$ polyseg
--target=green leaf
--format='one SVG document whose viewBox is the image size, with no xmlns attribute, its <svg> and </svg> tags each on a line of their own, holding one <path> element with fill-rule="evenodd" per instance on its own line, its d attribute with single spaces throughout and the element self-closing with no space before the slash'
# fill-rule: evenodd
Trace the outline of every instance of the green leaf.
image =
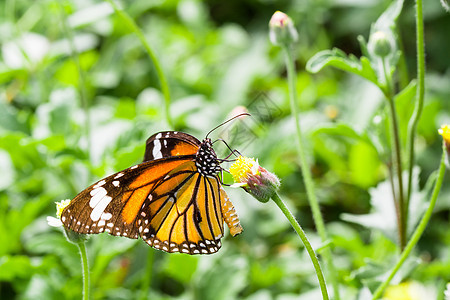
<svg viewBox="0 0 450 300">
<path fill-rule="evenodd" d="M 355 129 L 348 125 L 343 123 L 339 124 L 338 124 L 331 126 L 325 126 L 318 129 L 313 133 L 316 134 L 320 134 L 322 133 L 332 135 L 336 135 L 343 136 L 363 141 L 370 143 L 370 142 L 369 138 L 365 135 L 356 131 Z"/>
<path fill-rule="evenodd" d="M 246 284 L 246 279 L 248 270 L 247 261 L 242 258 L 238 258 L 230 256 L 222 256 L 220 260 L 216 262 L 216 264 L 201 274 L 201 279 L 195 287 L 197 290 L 195 295 L 197 299 L 214 299 L 218 300 L 235 299 L 237 298 L 239 292 Z"/>
<path fill-rule="evenodd" d="M 33 270 L 34 268 L 31 263 L 30 258 L 26 256 L 19 255 L 17 256 L 4 256 L 0 257 L 0 281 L 12 281 L 18 278 L 29 278 L 30 275 L 33 274 Z"/>
<path fill-rule="evenodd" d="M 372 186 L 378 181 L 380 165 L 381 165 L 377 151 L 374 147 L 364 142 L 360 142 L 355 144 L 351 147 L 349 155 L 349 159 L 350 175 L 354 183 L 359 186 L 365 188 Z"/>
<path fill-rule="evenodd" d="M 390 5 L 377 20 L 373 26 L 374 31 L 381 30 L 385 30 L 392 27 L 395 23 L 399 16 L 402 10 L 403 6 L 404 0 L 397 0 Z"/>
<path fill-rule="evenodd" d="M 191 279 L 195 272 L 197 268 L 198 262 L 198 256 L 192 256 L 181 254 L 174 254 L 172 255 L 168 255 L 167 258 L 166 263 L 162 269 L 166 274 L 175 279 L 183 283 L 188 283 Z M 184 270 L 181 273 L 180 270 Z"/>
<path fill-rule="evenodd" d="M 335 48 L 332 50 L 325 50 L 318 53 L 311 58 L 307 63 L 306 68 L 309 72 L 316 73 L 323 69 L 324 67 L 328 66 L 332 66 L 339 69 L 358 75 L 378 85 L 379 85 L 376 74 L 374 70 L 371 66 L 370 62 L 367 58 L 363 56 L 359 60 L 353 55 L 348 56 L 340 49 Z"/>
<path fill-rule="evenodd" d="M 416 88 L 416 82 L 417 81 L 413 80 L 401 91 L 393 98 L 396 104 L 397 111 L 399 123 L 400 135 L 402 142 L 406 148 L 406 141 L 408 126 L 409 121 L 412 115 L 414 107 L 414 102 L 416 94 L 417 89 Z"/>
<path fill-rule="evenodd" d="M 361 225 L 365 227 L 380 230 L 388 237 L 393 240 L 396 240 L 397 236 L 397 228 L 395 206 L 390 181 L 386 180 L 378 184 L 377 187 L 369 190 L 371 198 L 370 200 L 372 208 L 372 212 L 368 214 L 357 215 L 344 213 L 340 216 L 343 220 Z"/>
</svg>

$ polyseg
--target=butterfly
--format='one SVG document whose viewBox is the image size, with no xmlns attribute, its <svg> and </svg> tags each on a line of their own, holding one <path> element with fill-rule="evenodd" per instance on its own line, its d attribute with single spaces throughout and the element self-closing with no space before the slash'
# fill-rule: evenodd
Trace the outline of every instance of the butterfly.
<svg viewBox="0 0 450 300">
<path fill-rule="evenodd" d="M 223 160 L 218 159 L 208 135 L 202 142 L 190 134 L 174 131 L 165 131 L 154 134 L 147 140 L 144 158 L 144 162 L 104 178 L 79 193 L 62 212 L 61 221 L 66 228 L 82 234 L 92 234 L 106 232 L 112 235 L 126 237 L 134 239 L 141 238 L 151 247 L 170 253 L 177 252 L 189 254 L 213 254 L 221 248 L 221 239 L 224 234 L 224 222 L 228 225 L 231 235 L 236 236 L 243 231 L 236 211 L 223 188 L 219 175 L 222 170 L 220 164 Z"/>
</svg>

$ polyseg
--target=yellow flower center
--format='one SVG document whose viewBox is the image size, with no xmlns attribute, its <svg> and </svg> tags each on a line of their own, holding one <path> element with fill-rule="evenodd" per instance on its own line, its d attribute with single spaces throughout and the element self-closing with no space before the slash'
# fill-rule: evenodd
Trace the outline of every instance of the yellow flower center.
<svg viewBox="0 0 450 300">
<path fill-rule="evenodd" d="M 238 183 L 245 183 L 247 178 L 251 175 L 255 175 L 258 169 L 258 163 L 252 158 L 245 157 L 241 156 L 239 156 L 236 161 L 232 164 L 229 170 L 229 171 L 232 175 L 235 182 Z"/>
<path fill-rule="evenodd" d="M 450 144 L 450 126 L 447 124 L 445 124 L 441 126 L 441 127 L 438 131 L 439 134 L 443 137 L 444 141 L 448 144 Z"/>
<path fill-rule="evenodd" d="M 58 218 L 60 218 L 63 211 L 70 203 L 71 201 L 70 199 L 66 199 L 59 202 L 55 202 L 56 206 L 56 210 L 57 210 L 56 214 Z"/>
</svg>

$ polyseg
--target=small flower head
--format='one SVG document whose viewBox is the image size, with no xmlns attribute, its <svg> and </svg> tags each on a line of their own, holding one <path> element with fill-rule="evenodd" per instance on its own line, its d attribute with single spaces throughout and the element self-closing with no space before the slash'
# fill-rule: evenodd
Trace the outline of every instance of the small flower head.
<svg viewBox="0 0 450 300">
<path fill-rule="evenodd" d="M 388 32 L 382 31 L 377 31 L 371 35 L 370 38 L 368 48 L 372 55 L 377 56 L 381 58 L 384 58 L 390 55 L 393 51 L 395 47 L 395 41 L 392 36 Z"/>
<path fill-rule="evenodd" d="M 50 216 L 47 217 L 47 221 L 50 226 L 55 227 L 63 227 L 63 223 L 61 221 L 61 215 L 64 209 L 69 205 L 71 201 L 70 199 L 66 199 L 59 202 L 55 202 L 56 206 L 56 214 L 57 218 Z M 78 233 L 64 227 L 64 231 L 66 238 L 70 243 L 74 243 L 75 244 L 84 242 L 87 238 L 87 235 Z"/>
<path fill-rule="evenodd" d="M 71 200 L 70 199 L 66 199 L 59 202 L 55 202 L 56 206 L 56 218 L 51 216 L 48 216 L 47 219 L 48 225 L 54 227 L 62 227 L 63 225 L 60 218 L 61 218 L 62 210 L 63 212 L 64 208 L 68 206 Z"/>
<path fill-rule="evenodd" d="M 270 40 L 274 45 L 279 46 L 285 46 L 294 43 L 298 40 L 298 33 L 294 26 L 294 25 L 290 17 L 284 13 L 280 11 L 276 11 L 271 18 L 269 25 L 269 36 Z"/>
<path fill-rule="evenodd" d="M 439 134 L 443 137 L 444 145 L 446 149 L 447 153 L 447 157 L 446 164 L 449 169 L 450 167 L 449 159 L 450 155 L 450 125 L 446 124 L 445 124 L 441 126 L 441 127 L 438 131 Z"/>
<path fill-rule="evenodd" d="M 56 212 L 57 217 L 60 218 L 63 211 L 70 203 L 71 201 L 70 199 L 66 199 L 59 202 L 55 202 L 56 204 L 57 211 Z"/>
<path fill-rule="evenodd" d="M 262 202 L 268 202 L 278 189 L 280 185 L 280 182 L 276 175 L 269 172 L 265 169 L 259 166 L 258 162 L 251 158 L 239 156 L 230 168 L 229 170 L 232 175 L 235 182 L 235 186 L 243 187 L 245 190 L 258 200 Z"/>
<path fill-rule="evenodd" d="M 446 124 L 445 124 L 441 126 L 441 127 L 438 131 L 439 134 L 443 137 L 444 141 L 447 145 L 450 145 L 450 125 Z"/>
</svg>

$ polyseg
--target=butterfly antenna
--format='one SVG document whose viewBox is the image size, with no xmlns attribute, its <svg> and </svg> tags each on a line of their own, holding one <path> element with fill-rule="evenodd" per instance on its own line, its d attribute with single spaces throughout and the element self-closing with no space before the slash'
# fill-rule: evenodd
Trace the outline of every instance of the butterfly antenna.
<svg viewBox="0 0 450 300">
<path fill-rule="evenodd" d="M 205 138 L 208 138 L 209 134 L 210 134 L 215 130 L 220 127 L 233 120 L 242 116 L 252 116 L 248 113 L 242 113 L 240 114 L 239 114 L 231 118 L 220 124 L 208 132 Z"/>
</svg>

